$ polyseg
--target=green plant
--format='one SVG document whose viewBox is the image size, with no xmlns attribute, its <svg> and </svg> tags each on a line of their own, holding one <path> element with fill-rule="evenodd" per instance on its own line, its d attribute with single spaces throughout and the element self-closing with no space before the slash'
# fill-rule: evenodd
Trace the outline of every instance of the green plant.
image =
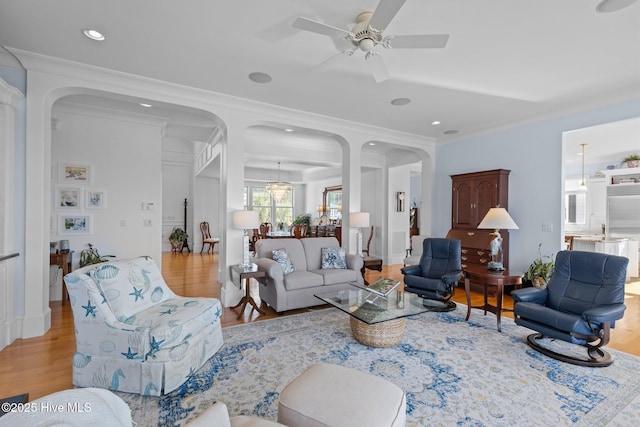
<svg viewBox="0 0 640 427">
<path fill-rule="evenodd" d="M 113 255 L 100 255 L 97 249 L 93 247 L 93 245 L 89 243 L 89 249 L 82 250 L 80 255 L 79 266 L 82 267 L 88 265 L 104 262 L 111 258 L 116 257 Z"/>
<path fill-rule="evenodd" d="M 640 155 L 633 153 L 635 154 L 630 154 L 625 157 L 624 156 L 623 162 L 633 161 L 636 160 L 640 160 Z"/>
<path fill-rule="evenodd" d="M 311 214 L 306 213 L 308 214 L 303 214 L 299 215 L 293 220 L 292 224 L 304 224 L 308 226 L 310 226 L 311 222 Z"/>
<path fill-rule="evenodd" d="M 525 281 L 529 281 L 536 287 L 545 286 L 553 273 L 555 266 L 554 260 L 552 256 L 541 254 L 541 249 L 542 243 L 540 243 L 538 247 L 538 257 L 528 268 L 523 277 Z"/>
<path fill-rule="evenodd" d="M 185 241 L 184 240 L 188 238 L 188 234 L 185 231 L 178 227 L 174 227 L 169 237 L 169 241 L 174 245 L 181 244 Z"/>
</svg>

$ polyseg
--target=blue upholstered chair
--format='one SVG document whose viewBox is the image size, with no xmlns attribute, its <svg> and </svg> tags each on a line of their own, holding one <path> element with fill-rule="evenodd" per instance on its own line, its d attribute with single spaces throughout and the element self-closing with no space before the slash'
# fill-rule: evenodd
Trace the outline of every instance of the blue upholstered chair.
<svg viewBox="0 0 640 427">
<path fill-rule="evenodd" d="M 462 276 L 461 263 L 461 241 L 456 239 L 436 238 L 426 238 L 423 242 L 423 250 L 418 265 L 405 266 L 401 271 L 404 276 L 405 290 L 416 294 L 423 298 L 425 307 L 431 307 L 433 311 L 451 311 L 457 306 L 451 299 L 454 294 L 455 286 Z"/>
<path fill-rule="evenodd" d="M 555 270 L 546 287 L 521 289 L 513 291 L 515 322 L 520 325 L 539 332 L 528 336 L 527 340 L 530 346 L 540 352 L 555 359 L 583 366 L 609 366 L 612 362 L 611 356 L 602 348 L 609 342 L 610 329 L 614 327 L 616 320 L 622 319 L 625 310 L 624 299 L 624 290 L 628 258 L 591 252 L 571 251 L 561 251 L 556 255 Z M 561 353 L 543 345 L 543 337 L 561 340 L 586 347 L 588 357 L 584 358 Z"/>
</svg>

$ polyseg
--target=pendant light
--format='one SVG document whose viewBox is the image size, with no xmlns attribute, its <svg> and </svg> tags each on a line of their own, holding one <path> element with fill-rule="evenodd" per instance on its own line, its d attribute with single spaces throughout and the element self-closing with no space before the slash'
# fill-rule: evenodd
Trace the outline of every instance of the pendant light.
<svg viewBox="0 0 640 427">
<path fill-rule="evenodd" d="M 586 143 L 583 143 L 579 145 L 581 145 L 582 151 L 581 155 L 582 159 L 582 179 L 580 187 L 579 185 L 579 190 L 582 191 L 587 191 L 587 188 L 585 180 L 585 173 L 584 169 L 585 159 L 585 149 Z"/>
<path fill-rule="evenodd" d="M 278 162 L 278 182 L 268 182 L 266 188 L 276 202 L 281 202 L 288 194 L 291 190 L 291 184 L 287 182 L 282 182 L 280 179 L 280 162 Z"/>
</svg>

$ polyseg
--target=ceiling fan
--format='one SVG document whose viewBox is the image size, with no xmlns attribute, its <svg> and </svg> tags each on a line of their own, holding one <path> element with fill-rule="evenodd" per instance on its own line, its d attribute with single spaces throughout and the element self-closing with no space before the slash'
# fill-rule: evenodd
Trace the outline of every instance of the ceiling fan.
<svg viewBox="0 0 640 427">
<path fill-rule="evenodd" d="M 404 4 L 406 0 L 381 0 L 374 12 L 364 12 L 358 15 L 355 20 L 355 25 L 350 31 L 342 29 L 317 21 L 302 17 L 297 18 L 291 25 L 295 28 L 328 36 L 336 40 L 343 40 L 346 44 L 346 48 L 336 56 L 350 57 L 359 49 L 365 53 L 365 59 L 373 61 L 373 73 L 377 83 L 390 77 L 380 54 L 375 48 L 381 46 L 388 49 L 407 48 L 445 48 L 449 38 L 448 34 L 386 36 L 382 33 Z"/>
</svg>

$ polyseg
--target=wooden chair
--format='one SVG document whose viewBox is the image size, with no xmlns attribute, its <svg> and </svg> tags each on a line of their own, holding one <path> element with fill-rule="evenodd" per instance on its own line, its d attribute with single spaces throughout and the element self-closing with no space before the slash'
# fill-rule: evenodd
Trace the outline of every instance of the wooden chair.
<svg viewBox="0 0 640 427">
<path fill-rule="evenodd" d="M 370 233 L 367 242 L 366 247 L 363 247 L 362 252 L 364 254 L 366 254 L 366 256 L 370 256 L 370 251 L 369 253 L 370 248 L 370 244 L 374 233 L 374 227 L 372 224 L 370 227 Z"/>
<path fill-rule="evenodd" d="M 573 248 L 574 236 L 566 236 L 564 237 L 565 245 L 567 250 L 573 250 Z"/>
<path fill-rule="evenodd" d="M 260 231 L 260 237 L 261 239 L 265 239 L 268 237 L 267 234 L 267 233 L 271 232 L 272 228 L 272 224 L 268 222 L 266 222 L 261 224 L 259 229 Z"/>
<path fill-rule="evenodd" d="M 211 252 L 212 254 L 216 243 L 219 243 L 220 239 L 216 237 L 211 237 L 210 230 L 208 222 L 200 222 L 200 229 L 202 236 L 202 243 L 201 254 L 204 249 L 206 244 L 209 244 L 209 249 L 208 247 L 207 253 Z"/>
<path fill-rule="evenodd" d="M 290 233 L 291 237 L 294 237 L 298 239 L 303 238 L 307 236 L 307 225 L 305 224 L 292 224 L 290 228 Z"/>
<path fill-rule="evenodd" d="M 249 236 L 249 252 L 255 254 L 255 242 L 259 239 L 261 238 L 260 235 L 259 229 L 254 229 L 252 230 L 252 234 L 253 235 Z"/>
</svg>

